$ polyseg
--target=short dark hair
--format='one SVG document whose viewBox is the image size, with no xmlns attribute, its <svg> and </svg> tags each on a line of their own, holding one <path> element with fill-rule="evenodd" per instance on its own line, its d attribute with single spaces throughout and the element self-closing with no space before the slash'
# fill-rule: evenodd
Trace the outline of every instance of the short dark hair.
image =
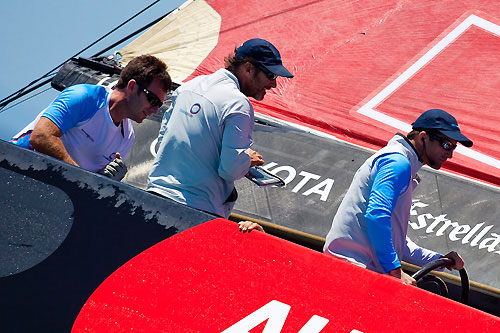
<svg viewBox="0 0 500 333">
<path fill-rule="evenodd" d="M 438 131 L 440 130 L 434 129 L 418 128 L 414 128 L 407 134 L 407 138 L 410 139 L 415 139 L 418 135 L 420 132 L 424 131 L 430 136 L 434 136 L 441 132 Z"/>
<path fill-rule="evenodd" d="M 154 79 L 159 79 L 163 86 L 163 89 L 168 92 L 172 89 L 172 81 L 168 72 L 167 71 L 167 66 L 163 61 L 156 57 L 151 55 L 141 55 L 131 60 L 121 72 L 119 80 L 116 87 L 121 89 L 125 88 L 130 80 L 135 79 L 138 84 L 145 87 L 149 86 Z"/>
</svg>

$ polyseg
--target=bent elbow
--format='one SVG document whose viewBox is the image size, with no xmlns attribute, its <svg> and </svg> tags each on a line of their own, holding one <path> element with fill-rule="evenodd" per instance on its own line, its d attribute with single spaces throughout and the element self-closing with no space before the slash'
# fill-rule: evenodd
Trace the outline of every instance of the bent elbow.
<svg viewBox="0 0 500 333">
<path fill-rule="evenodd" d="M 29 141 L 30 145 L 36 150 L 40 150 L 37 148 L 40 148 L 43 142 L 46 141 L 43 137 L 45 137 L 37 132 L 33 132 L 30 136 Z"/>
<path fill-rule="evenodd" d="M 222 178 L 227 181 L 235 181 L 245 176 L 248 172 L 248 168 L 231 169 L 227 169 L 222 167 L 219 167 L 218 171 L 218 175 Z"/>
<path fill-rule="evenodd" d="M 46 133 L 34 130 L 31 135 L 29 141 L 30 144 L 33 149 L 39 152 L 51 155 L 49 151 L 50 151 L 49 147 L 53 146 L 53 137 Z"/>
</svg>

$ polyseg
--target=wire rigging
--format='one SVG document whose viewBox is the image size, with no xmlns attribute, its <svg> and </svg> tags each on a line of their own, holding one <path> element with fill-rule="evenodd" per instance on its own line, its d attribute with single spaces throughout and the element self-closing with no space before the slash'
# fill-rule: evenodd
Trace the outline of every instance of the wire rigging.
<svg viewBox="0 0 500 333">
<path fill-rule="evenodd" d="M 37 79 L 31 82 L 27 85 L 8 96 L 0 100 L 0 112 L 4 111 L 4 109 L 7 105 L 13 101 L 50 82 L 50 80 L 47 80 L 38 85 L 34 88 L 27 91 L 26 90 L 43 79 L 51 75 L 62 66 L 70 59 L 78 56 L 110 35 L 122 27 L 153 6 L 157 4 L 161 0 L 156 0 L 128 19 L 104 35 L 80 51 L 71 57 L 48 72 Z"/>
<path fill-rule="evenodd" d="M 10 109 L 22 103 L 39 95 L 46 92 L 47 91 L 52 89 L 52 87 L 49 87 L 45 89 L 32 95 L 27 97 L 24 99 L 8 107 L 3 107 L 1 110 L 0 108 L 0 113 L 1 113 Z"/>
</svg>

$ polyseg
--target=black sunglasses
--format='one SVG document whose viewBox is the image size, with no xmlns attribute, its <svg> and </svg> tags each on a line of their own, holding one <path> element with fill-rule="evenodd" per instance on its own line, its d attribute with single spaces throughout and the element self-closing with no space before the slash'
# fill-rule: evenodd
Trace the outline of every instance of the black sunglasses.
<svg viewBox="0 0 500 333">
<path fill-rule="evenodd" d="M 431 140 L 435 140 L 439 142 L 440 146 L 447 151 L 453 151 L 457 146 L 458 145 L 454 144 L 447 139 L 439 136 L 433 135 L 431 135 L 430 138 Z"/>
<path fill-rule="evenodd" d="M 268 79 L 272 81 L 277 79 L 278 75 L 277 75 L 273 73 L 263 66 L 259 64 L 256 64 L 256 67 L 260 70 L 266 75 Z"/>
<path fill-rule="evenodd" d="M 163 105 L 163 101 L 153 93 L 146 88 L 140 86 L 140 87 L 145 94 L 148 101 L 152 107 L 160 107 Z"/>
</svg>

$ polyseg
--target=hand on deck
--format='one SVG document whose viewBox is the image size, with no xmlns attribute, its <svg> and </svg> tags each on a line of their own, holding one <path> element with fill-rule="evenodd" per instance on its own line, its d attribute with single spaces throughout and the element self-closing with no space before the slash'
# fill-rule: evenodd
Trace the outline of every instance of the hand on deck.
<svg viewBox="0 0 500 333">
<path fill-rule="evenodd" d="M 127 167 L 121 158 L 120 154 L 116 153 L 115 159 L 111 162 L 104 168 L 103 173 L 106 176 L 115 180 L 121 181 L 125 175 L 127 171 Z"/>
<path fill-rule="evenodd" d="M 248 221 L 241 221 L 237 224 L 239 224 L 239 231 L 244 232 L 242 233 L 249 232 L 250 232 L 255 229 L 256 230 L 260 231 L 265 232 L 262 226 L 254 222 Z"/>
<path fill-rule="evenodd" d="M 411 277 L 411 276 L 407 274 L 399 267 L 388 272 L 388 275 L 395 277 L 402 280 L 404 283 L 414 285 L 412 286 L 417 286 L 416 280 Z"/>
</svg>

